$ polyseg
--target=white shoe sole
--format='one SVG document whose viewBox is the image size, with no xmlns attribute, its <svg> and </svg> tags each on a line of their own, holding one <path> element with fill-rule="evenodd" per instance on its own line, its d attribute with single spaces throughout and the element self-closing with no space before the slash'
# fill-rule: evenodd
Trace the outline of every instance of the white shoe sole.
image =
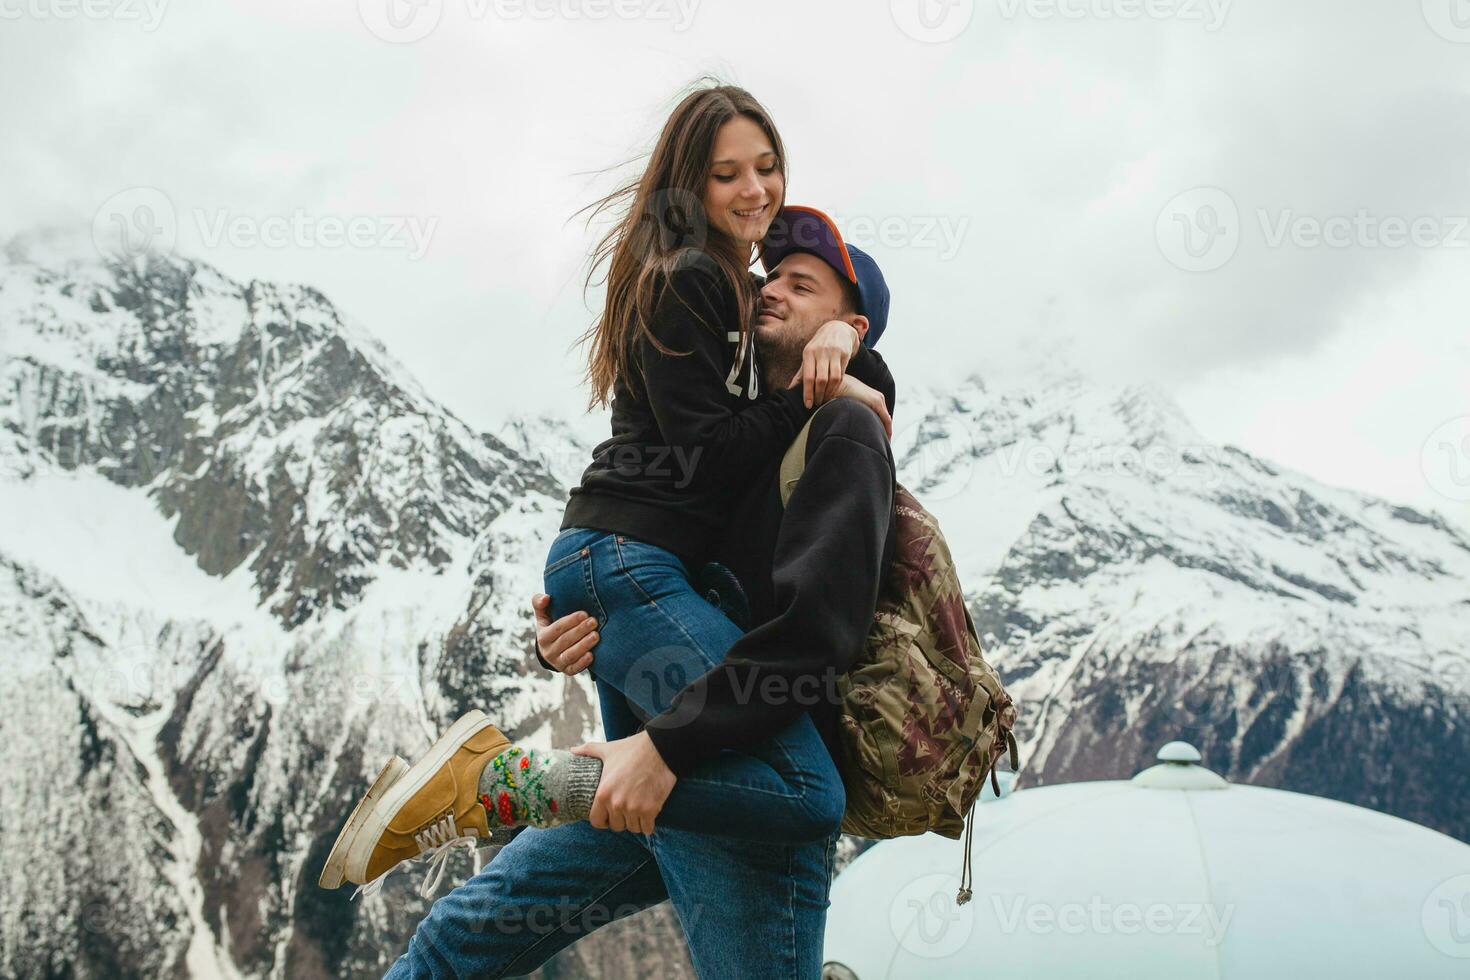
<svg viewBox="0 0 1470 980">
<path fill-rule="evenodd" d="M 395 755 L 390 758 L 379 773 L 362 799 L 357 803 L 337 838 L 317 882 L 321 888 L 335 889 L 343 883 L 345 868 L 346 848 L 344 844 L 355 835 L 373 805 L 395 783 L 412 769 L 407 761 Z"/>
<path fill-rule="evenodd" d="M 389 786 L 386 793 L 365 814 L 360 828 L 353 838 L 345 842 L 345 877 L 355 883 L 364 883 L 368 862 L 388 824 L 404 803 L 418 792 L 460 748 L 467 741 L 480 731 L 491 726 L 491 721 L 482 711 L 472 710 L 461 717 L 434 743 L 425 755 L 414 763 L 409 773 Z"/>
</svg>

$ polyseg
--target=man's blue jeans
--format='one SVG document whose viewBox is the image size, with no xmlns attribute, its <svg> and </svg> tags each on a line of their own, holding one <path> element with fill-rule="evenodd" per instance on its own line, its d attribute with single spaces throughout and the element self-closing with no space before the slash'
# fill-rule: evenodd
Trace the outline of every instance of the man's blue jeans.
<svg viewBox="0 0 1470 980">
<path fill-rule="evenodd" d="M 599 635 L 593 662 L 606 735 L 609 740 L 632 735 L 637 723 L 665 710 L 677 692 L 721 662 L 742 631 L 715 604 L 695 591 L 686 565 L 669 551 L 623 535 L 583 528 L 563 530 L 550 547 L 543 579 L 554 619 L 580 609 L 597 618 Z M 656 826 L 730 836 L 759 842 L 797 844 L 827 840 L 839 829 L 846 801 L 840 775 L 811 718 L 805 714 L 775 736 L 744 751 L 720 751 L 679 779 L 656 819 Z M 679 712 L 698 712 L 699 705 L 681 704 Z"/>
<path fill-rule="evenodd" d="M 818 980 L 821 971 L 822 945 L 837 833 L 820 842 L 798 845 L 767 845 L 661 827 L 651 835 L 596 829 L 584 821 L 543 829 L 527 828 L 503 848 L 480 874 L 436 902 L 411 938 L 407 951 L 390 969 L 384 980 L 492 980 L 529 974 L 557 952 L 604 924 L 669 899 L 685 932 L 693 965 L 702 980 Z"/>
<path fill-rule="evenodd" d="M 703 980 L 817 980 L 838 829 L 845 799 L 835 767 L 808 716 L 748 754 L 722 752 L 679 781 L 658 817 L 654 835 L 599 830 L 584 822 L 523 831 L 477 876 L 436 902 L 385 979 L 519 976 L 531 972 L 564 947 L 607 922 L 670 899 L 678 916 L 696 969 Z M 593 656 L 608 739 L 631 735 L 639 720 L 664 709 L 678 691 L 721 659 L 741 630 L 692 587 L 686 567 L 669 552 L 623 536 L 585 529 L 567 529 L 554 541 L 544 575 L 554 617 L 581 608 L 598 618 L 600 639 Z"/>
</svg>

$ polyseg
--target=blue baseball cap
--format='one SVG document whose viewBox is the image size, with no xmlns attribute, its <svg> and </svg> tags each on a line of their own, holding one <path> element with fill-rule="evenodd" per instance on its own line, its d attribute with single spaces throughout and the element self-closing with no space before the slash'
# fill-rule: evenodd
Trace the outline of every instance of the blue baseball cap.
<svg viewBox="0 0 1470 980">
<path fill-rule="evenodd" d="M 827 262 L 840 276 L 855 286 L 858 299 L 858 312 L 868 320 L 869 328 L 863 339 L 863 345 L 873 349 L 886 326 L 890 294 L 880 269 L 872 257 L 854 245 L 846 244 L 832 219 L 817 209 L 804 206 L 786 206 L 778 213 L 761 244 L 761 262 L 768 276 L 787 255 L 798 252 L 813 254 Z"/>
</svg>

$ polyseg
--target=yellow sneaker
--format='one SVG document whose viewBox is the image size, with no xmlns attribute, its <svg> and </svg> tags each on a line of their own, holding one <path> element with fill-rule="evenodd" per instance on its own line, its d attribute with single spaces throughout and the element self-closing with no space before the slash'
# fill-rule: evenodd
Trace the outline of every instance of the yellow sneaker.
<svg viewBox="0 0 1470 980">
<path fill-rule="evenodd" d="M 344 843 L 352 838 L 361 827 L 370 809 L 394 783 L 410 770 L 409 762 L 395 755 L 388 760 L 363 797 L 356 805 L 338 836 L 319 877 L 319 886 L 330 889 L 339 887 L 344 880 L 346 850 Z"/>
<path fill-rule="evenodd" d="M 384 875 L 406 860 L 418 857 L 439 857 L 436 871 L 423 890 L 430 893 L 443 875 L 445 858 L 453 845 L 468 845 L 472 851 L 480 841 L 491 842 L 491 830 L 478 790 L 481 773 L 487 763 L 512 745 L 480 710 L 466 712 L 407 772 L 387 787 L 379 798 L 367 807 L 356 831 L 339 839 L 328 859 L 328 868 L 340 856 L 345 880 L 365 887 L 360 890 L 373 894 Z"/>
</svg>

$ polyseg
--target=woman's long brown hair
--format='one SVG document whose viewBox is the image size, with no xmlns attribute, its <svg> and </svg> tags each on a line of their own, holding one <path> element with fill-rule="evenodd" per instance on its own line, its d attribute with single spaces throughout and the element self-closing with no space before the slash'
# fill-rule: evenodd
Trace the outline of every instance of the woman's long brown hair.
<svg viewBox="0 0 1470 980">
<path fill-rule="evenodd" d="M 716 83 L 695 88 L 678 103 L 661 131 L 642 175 L 586 208 L 589 223 L 604 211 L 612 210 L 618 218 L 593 251 L 586 286 L 592 287 L 599 268 L 606 264 L 606 296 L 602 314 L 577 341 L 590 346 L 584 378 L 590 388 L 589 409 L 608 404 L 617 378 L 629 376 L 634 336 L 641 332 L 663 355 L 684 356 L 663 345 L 649 330 L 658 278 L 688 264 L 711 264 L 729 283 L 737 300 L 742 349 L 747 349 L 758 294 L 748 274 L 752 256 L 709 221 L 702 204 L 716 135 L 722 124 L 740 115 L 758 123 L 770 141 L 782 176 L 783 194 L 787 175 L 784 145 L 766 110 L 745 89 Z M 717 323 L 709 326 L 723 335 L 727 328 Z"/>
</svg>

